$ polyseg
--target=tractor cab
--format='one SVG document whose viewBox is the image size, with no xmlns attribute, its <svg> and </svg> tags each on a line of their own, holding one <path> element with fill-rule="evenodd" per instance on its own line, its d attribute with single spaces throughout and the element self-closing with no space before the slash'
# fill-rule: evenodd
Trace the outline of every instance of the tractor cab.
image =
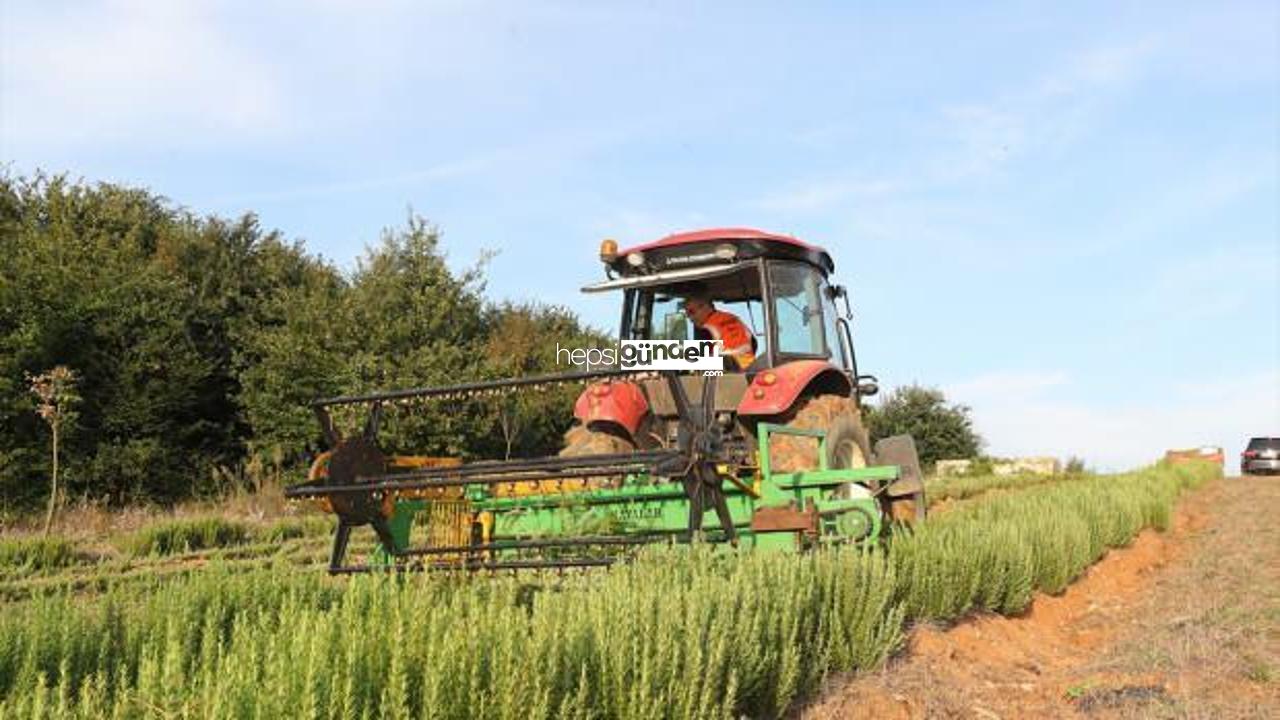
<svg viewBox="0 0 1280 720">
<path fill-rule="evenodd" d="M 834 265 L 826 251 L 790 237 L 741 228 L 676 234 L 652 243 L 619 250 L 613 240 L 603 242 L 600 256 L 609 279 L 582 289 L 587 293 L 624 290 L 620 339 L 679 340 L 705 339 L 704 331 L 693 326 L 682 305 L 692 296 L 709 298 L 718 310 L 733 315 L 749 329 L 754 360 L 744 371 L 750 375 L 797 360 L 826 360 L 853 380 L 857 375 L 848 321 L 848 303 L 836 304 L 846 297 L 844 289 L 828 281 Z M 733 363 L 725 363 L 728 371 L 743 370 Z"/>
<path fill-rule="evenodd" d="M 752 361 L 743 366 L 726 356 L 723 377 L 716 378 L 715 408 L 749 436 L 759 421 L 781 421 L 809 399 L 821 395 L 857 414 L 862 398 L 878 391 L 874 376 L 859 376 L 849 323 L 850 313 L 846 290 L 830 281 L 835 266 L 827 251 L 788 236 L 747 229 L 719 229 L 676 234 L 657 241 L 620 250 L 612 239 L 602 242 L 600 254 L 608 279 L 583 288 L 584 292 L 622 291 L 621 340 L 707 340 L 684 307 L 690 297 L 711 301 L 716 311 L 733 315 L 748 331 Z M 617 383 L 589 388 L 575 408 L 575 416 L 584 424 L 619 436 L 643 448 L 656 438 L 669 437 L 678 414 L 662 380 L 641 380 L 621 389 Z M 699 396 L 707 379 L 688 375 L 682 381 L 691 397 Z"/>
</svg>

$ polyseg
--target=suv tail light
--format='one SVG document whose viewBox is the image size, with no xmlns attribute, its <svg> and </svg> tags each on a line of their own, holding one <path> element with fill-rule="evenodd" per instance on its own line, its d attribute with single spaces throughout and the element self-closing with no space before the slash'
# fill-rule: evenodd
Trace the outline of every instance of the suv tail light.
<svg viewBox="0 0 1280 720">
<path fill-rule="evenodd" d="M 1254 450 L 1247 450 L 1242 453 L 1242 457 L 1247 458 L 1253 458 L 1258 457 L 1259 453 Z"/>
</svg>

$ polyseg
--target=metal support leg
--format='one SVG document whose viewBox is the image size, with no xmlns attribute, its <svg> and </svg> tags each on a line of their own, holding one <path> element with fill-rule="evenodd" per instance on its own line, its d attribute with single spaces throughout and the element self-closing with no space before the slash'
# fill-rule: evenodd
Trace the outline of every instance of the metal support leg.
<svg viewBox="0 0 1280 720">
<path fill-rule="evenodd" d="M 340 520 L 334 535 L 334 542 L 331 554 L 330 565 L 330 571 L 333 572 L 341 569 L 346 552 L 350 536 L 351 526 Z"/>
</svg>

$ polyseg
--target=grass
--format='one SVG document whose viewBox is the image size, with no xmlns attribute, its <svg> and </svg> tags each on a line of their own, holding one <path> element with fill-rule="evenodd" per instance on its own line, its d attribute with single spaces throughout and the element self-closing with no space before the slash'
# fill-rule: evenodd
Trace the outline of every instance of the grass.
<svg viewBox="0 0 1280 720">
<path fill-rule="evenodd" d="M 77 563 L 79 559 L 72 542 L 63 538 L 51 537 L 27 537 L 0 540 L 0 566 L 15 568 L 22 571 L 41 570 L 66 567 Z"/>
<path fill-rule="evenodd" d="M 266 526 L 255 526 L 244 522 L 216 516 L 169 520 L 149 525 L 124 538 L 123 545 L 133 556 L 168 555 L 239 546 L 254 543 L 277 545 L 289 540 L 318 536 L 332 532 L 333 520 L 327 517 L 282 518 Z"/>
<path fill-rule="evenodd" d="M 65 591 L 37 595 L 0 613 L 0 717 L 281 716 L 332 717 L 591 717 L 606 718 L 778 716 L 832 672 L 877 667 L 900 646 L 906 629 L 915 620 L 954 620 L 977 608 L 1018 613 L 1036 590 L 1057 592 L 1109 547 L 1126 544 L 1142 527 L 1166 527 L 1175 497 L 1208 477 L 1197 469 L 1183 467 L 1039 486 L 957 509 L 881 550 L 840 549 L 798 556 L 732 552 L 706 547 L 655 549 L 605 573 L 502 577 L 474 583 L 443 576 L 361 577 L 340 582 L 281 563 L 242 572 L 218 563 L 197 573 L 110 586 L 90 603 Z"/>
<path fill-rule="evenodd" d="M 164 555 L 237 545 L 249 542 L 251 535 L 250 528 L 242 522 L 228 520 L 220 517 L 199 518 L 171 520 L 147 526 L 127 539 L 126 546 L 133 555 Z"/>
<path fill-rule="evenodd" d="M 333 530 L 334 520 L 328 516 L 309 516 L 297 518 L 283 518 L 262 529 L 254 534 L 258 541 L 272 543 L 281 543 L 289 540 L 321 536 L 331 534 Z"/>
<path fill-rule="evenodd" d="M 993 492 L 1007 490 L 1019 490 L 1041 485 L 1089 478 L 1089 474 L 1060 474 L 1056 475 L 1032 474 L 999 475 L 989 474 L 971 475 L 967 474 L 928 479 L 926 487 L 927 500 L 931 506 L 948 502 L 965 500 Z"/>
</svg>

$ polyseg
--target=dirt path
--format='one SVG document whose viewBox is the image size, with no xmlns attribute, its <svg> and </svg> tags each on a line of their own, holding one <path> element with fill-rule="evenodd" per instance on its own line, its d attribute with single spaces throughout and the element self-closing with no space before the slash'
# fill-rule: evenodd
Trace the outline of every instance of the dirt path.
<svg viewBox="0 0 1280 720">
<path fill-rule="evenodd" d="M 916 628 L 906 651 L 883 671 L 855 678 L 835 678 L 821 697 L 799 715 L 812 720 L 841 718 L 1280 718 L 1280 484 L 1277 478 L 1227 478 L 1183 499 L 1170 533 L 1143 532 L 1130 548 L 1113 551 L 1059 597 L 1040 596 L 1022 617 L 981 616 L 948 629 Z"/>
</svg>

